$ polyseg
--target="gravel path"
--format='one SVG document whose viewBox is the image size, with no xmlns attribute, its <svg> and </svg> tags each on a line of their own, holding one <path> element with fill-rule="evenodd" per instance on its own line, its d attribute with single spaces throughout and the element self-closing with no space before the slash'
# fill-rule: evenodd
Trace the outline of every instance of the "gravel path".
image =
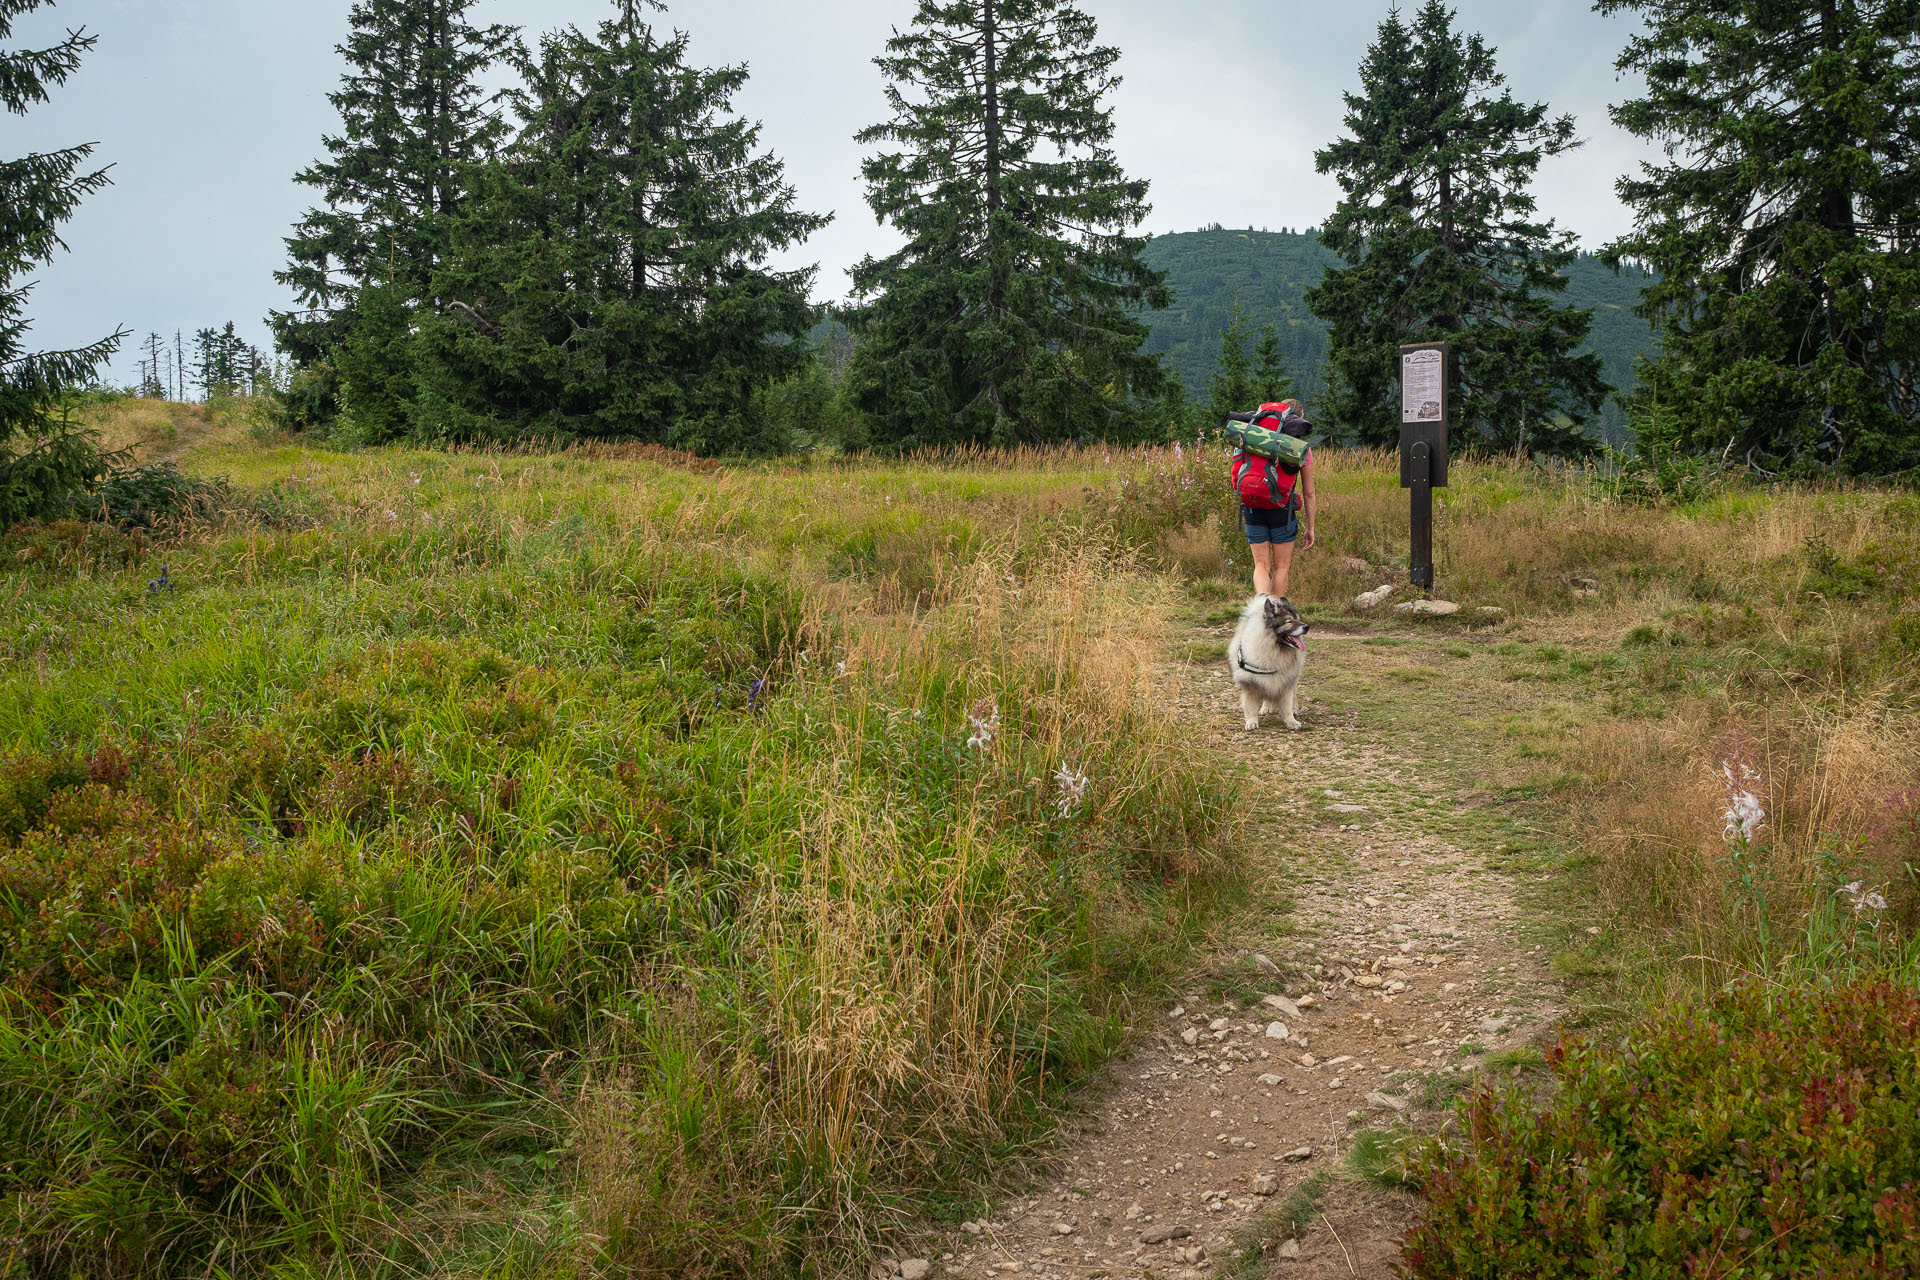
<svg viewBox="0 0 1920 1280">
<path fill-rule="evenodd" d="M 950 1238 L 927 1242 L 926 1270 L 883 1260 L 873 1275 L 1177 1278 L 1387 1276 L 1418 1201 L 1355 1174 L 1345 1159 L 1356 1135 L 1368 1129 L 1432 1129 L 1462 1084 L 1486 1073 L 1495 1053 L 1534 1042 L 1557 1016 L 1545 955 L 1523 943 L 1511 879 L 1488 866 L 1485 850 L 1459 847 L 1424 830 L 1436 809 L 1471 806 L 1472 761 L 1443 763 L 1409 754 L 1405 734 L 1362 729 L 1370 679 L 1407 654 L 1386 655 L 1348 638 L 1314 638 L 1303 694 L 1303 732 L 1240 730 L 1237 699 L 1222 671 L 1190 666 L 1171 673 L 1169 693 L 1209 747 L 1241 758 L 1258 777 L 1276 778 L 1285 818 L 1257 827 L 1251 857 L 1256 902 L 1292 899 L 1288 910 L 1249 910 L 1205 959 L 1186 996 L 1140 1029 L 1135 1055 L 1116 1066 L 1085 1131 L 1067 1141 L 1039 1187 Z M 1319 1196 L 1295 1195 L 1313 1179 Z M 1275 1219 L 1303 1219 L 1290 1231 Z"/>
</svg>

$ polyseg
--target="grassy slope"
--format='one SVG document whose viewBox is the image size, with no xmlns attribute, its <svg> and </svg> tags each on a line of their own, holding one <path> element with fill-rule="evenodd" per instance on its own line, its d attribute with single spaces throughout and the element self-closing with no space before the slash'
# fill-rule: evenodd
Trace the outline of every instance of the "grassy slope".
<svg viewBox="0 0 1920 1280">
<path fill-rule="evenodd" d="M 0 1182 L 16 1265 L 86 1274 L 247 1273 L 772 1274 L 854 1257 L 925 1199 L 996 1168 L 1117 1040 L 1127 1000 L 1150 989 L 1223 871 L 1229 790 L 1182 755 L 1140 683 L 1169 588 L 1055 528 L 1089 473 L 1079 463 L 706 473 L 608 456 L 317 455 L 299 449 L 209 448 L 192 461 L 266 494 L 267 524 L 245 522 L 154 545 L 67 525 L 6 536 L 0 696 L 0 956 L 9 1013 L 0 1032 L 0 1106 L 11 1156 Z"/>
</svg>

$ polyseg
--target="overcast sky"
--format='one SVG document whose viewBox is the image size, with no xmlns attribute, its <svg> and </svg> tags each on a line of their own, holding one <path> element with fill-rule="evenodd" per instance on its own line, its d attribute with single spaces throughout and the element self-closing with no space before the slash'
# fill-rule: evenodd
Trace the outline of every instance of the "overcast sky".
<svg viewBox="0 0 1920 1280">
<path fill-rule="evenodd" d="M 140 333 L 236 323 L 252 341 L 268 346 L 265 314 L 290 302 L 271 277 L 285 257 L 282 239 L 314 195 L 291 180 L 338 122 L 325 96 L 338 84 L 349 0 L 63 0 L 18 22 L 12 44 L 43 44 L 75 24 L 101 38 L 69 85 L 26 118 L 0 117 L 0 156 L 94 141 L 116 184 L 88 200 L 64 233 L 72 251 L 43 273 L 31 306 L 38 347 L 79 344 L 123 324 Z M 1102 40 L 1121 48 L 1124 83 L 1115 99 L 1118 154 L 1129 171 L 1152 181 L 1151 232 L 1188 231 L 1207 223 L 1270 228 L 1317 226 L 1337 199 L 1337 187 L 1314 172 L 1312 152 L 1339 134 L 1343 92 L 1357 88 L 1357 66 L 1389 4 L 1381 0 L 1080 0 L 1100 20 Z M 792 261 L 819 264 L 818 298 L 844 297 L 847 267 L 890 241 L 864 204 L 855 132 L 883 115 L 882 80 L 872 62 L 892 29 L 911 20 L 913 0 L 676 0 L 661 21 L 690 31 L 693 57 L 703 64 L 746 62 L 753 75 L 736 106 L 764 125 L 763 142 L 784 161 L 802 207 L 836 216 Z M 1596 17 L 1587 0 L 1457 0 L 1461 23 L 1488 36 L 1517 95 L 1575 114 L 1586 147 L 1543 166 L 1538 191 L 1543 211 L 1593 247 L 1629 225 L 1612 185 L 1645 151 L 1609 123 L 1605 107 L 1624 95 L 1611 63 L 1629 31 L 1623 19 Z M 479 0 L 476 17 L 541 31 L 572 22 L 589 28 L 612 8 L 607 0 Z M 130 343 L 114 366 L 115 381 L 132 382 L 136 361 Z"/>
</svg>

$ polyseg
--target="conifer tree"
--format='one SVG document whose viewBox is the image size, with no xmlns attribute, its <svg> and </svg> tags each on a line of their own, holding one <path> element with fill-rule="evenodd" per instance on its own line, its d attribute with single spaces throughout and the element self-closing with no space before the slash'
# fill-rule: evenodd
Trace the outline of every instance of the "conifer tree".
<svg viewBox="0 0 1920 1280">
<path fill-rule="evenodd" d="M 862 144 L 892 144 L 863 163 L 870 208 L 907 240 L 895 254 L 863 260 L 852 273 L 862 305 L 851 318 L 859 341 L 851 374 L 859 402 L 872 418 L 875 442 L 890 446 L 1045 440 L 1126 433 L 1128 414 L 1161 393 L 1165 379 L 1158 360 L 1139 351 L 1147 331 L 1138 313 L 1169 302 L 1162 275 L 1141 261 L 1144 238 L 1132 234 L 1148 212 L 1146 182 L 1127 178 L 1112 152 L 1113 119 L 1106 100 L 1116 84 L 1117 50 L 1097 44 L 1095 20 L 1066 0 L 921 0 L 910 27 L 893 35 L 877 63 L 888 76 L 889 119 L 860 133 Z"/>
<path fill-rule="evenodd" d="M 217 395 L 234 395 L 247 385 L 249 345 L 239 338 L 234 322 L 228 321 L 222 329 L 204 328 L 195 333 L 192 371 L 202 390 L 203 397 L 210 400 Z"/>
<path fill-rule="evenodd" d="M 109 184 L 105 169 L 88 170 L 92 145 L 81 145 L 0 162 L 0 528 L 46 509 L 72 487 L 98 474 L 105 464 L 91 437 L 68 426 L 59 408 L 64 394 L 91 379 L 126 335 L 125 329 L 77 350 L 28 352 L 26 303 L 32 285 L 14 282 L 35 264 L 48 262 L 62 246 L 58 230 L 85 197 Z M 49 48 L 27 49 L 0 48 L 0 107 L 17 116 L 50 99 L 50 90 L 67 82 L 97 38 L 76 30 Z M 16 18 L 40 8 L 44 0 L 0 0 L 0 42 L 9 38 Z"/>
<path fill-rule="evenodd" d="M 429 325 L 423 379 L 436 422 L 454 434 L 533 433 L 639 438 L 702 451 L 769 451 L 781 447 L 780 424 L 747 421 L 757 391 L 805 366 L 811 355 L 803 338 L 817 317 L 808 297 L 813 270 L 775 271 L 765 265 L 768 255 L 801 242 L 827 219 L 797 210 L 780 160 L 759 150 L 759 126 L 733 114 L 731 99 L 748 78 L 745 67 L 689 67 L 685 33 L 662 39 L 642 18 L 641 0 L 615 0 L 615 15 L 590 36 L 572 27 L 544 38 L 537 54 L 521 58 L 523 128 L 501 161 L 477 171 L 475 196 L 457 225 L 452 258 L 436 278 L 445 308 Z"/>
<path fill-rule="evenodd" d="M 1247 318 L 1236 297 L 1228 324 L 1222 332 L 1220 348 L 1214 372 L 1208 383 L 1208 425 L 1218 428 L 1231 412 L 1242 412 L 1256 407 L 1257 386 L 1252 365 L 1247 354 Z"/>
<path fill-rule="evenodd" d="M 197 330 L 193 342 L 194 351 L 192 369 L 196 381 L 201 385 L 204 397 L 210 400 L 217 385 L 216 380 L 219 361 L 217 349 L 218 333 L 209 327 Z"/>
<path fill-rule="evenodd" d="M 1644 440 L 1689 450 L 1728 451 L 1768 469 L 1830 467 L 1857 474 L 1888 474 L 1920 467 L 1920 321 L 1920 0 L 1822 0 L 1798 5 L 1739 0 L 1600 0 L 1599 11 L 1632 13 L 1646 24 L 1628 43 L 1616 65 L 1646 77 L 1646 94 L 1613 109 L 1614 121 L 1640 137 L 1666 145 L 1666 157 L 1618 185 L 1637 217 L 1634 231 L 1608 248 L 1611 259 L 1644 262 L 1657 273 L 1641 310 L 1662 329 L 1664 354 L 1644 369 L 1637 424 Z"/>
<path fill-rule="evenodd" d="M 329 361 L 352 349 L 344 363 L 360 375 L 346 378 L 343 390 L 372 434 L 394 434 L 404 426 L 406 339 L 414 310 L 429 301 L 434 274 L 444 259 L 468 167 L 490 154 L 506 135 L 505 123 L 491 107 L 479 78 L 518 43 L 509 27 L 474 25 L 467 17 L 476 0 L 357 0 L 349 14 L 351 33 L 339 50 L 350 66 L 331 101 L 342 117 L 342 133 L 324 138 L 328 156 L 296 175 L 296 181 L 319 190 L 323 204 L 309 212 L 287 240 L 290 265 L 275 278 L 292 288 L 304 309 L 271 317 L 279 345 L 302 366 Z M 363 293 L 373 287 L 385 292 L 363 308 Z"/>
<path fill-rule="evenodd" d="M 234 322 L 228 320 L 221 330 L 218 339 L 219 360 L 215 371 L 220 385 L 229 394 L 236 393 L 246 385 L 245 371 L 247 366 L 248 345 L 239 338 Z"/>
<path fill-rule="evenodd" d="M 1294 390 L 1293 380 L 1287 371 L 1284 358 L 1280 350 L 1277 326 L 1270 320 L 1263 326 L 1260 339 L 1255 349 L 1253 379 L 1256 397 L 1263 403 L 1279 402 L 1291 396 Z"/>
<path fill-rule="evenodd" d="M 1315 155 L 1319 171 L 1335 175 L 1345 194 L 1320 238 L 1351 265 L 1328 271 L 1307 305 L 1330 326 L 1328 416 L 1359 442 L 1388 445 L 1399 437 L 1398 347 L 1406 342 L 1447 340 L 1456 355 L 1457 398 L 1451 408 L 1456 430 L 1491 447 L 1570 452 L 1591 443 L 1583 425 L 1606 399 L 1598 356 L 1576 354 L 1591 327 L 1592 313 L 1555 305 L 1576 250 L 1571 236 L 1538 219 L 1530 186 L 1541 160 L 1577 146 L 1572 119 L 1514 101 L 1484 39 L 1455 30 L 1453 11 L 1441 0 L 1427 0 L 1411 26 L 1391 11 L 1361 65 L 1362 93 L 1347 95 L 1346 136 Z"/>
</svg>

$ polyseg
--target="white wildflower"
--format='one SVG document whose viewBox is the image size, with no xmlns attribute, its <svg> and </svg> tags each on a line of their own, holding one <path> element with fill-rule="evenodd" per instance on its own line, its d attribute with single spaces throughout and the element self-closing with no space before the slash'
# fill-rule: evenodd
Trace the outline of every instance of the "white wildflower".
<svg viewBox="0 0 1920 1280">
<path fill-rule="evenodd" d="M 1856 913 L 1866 910 L 1883 911 L 1888 907 L 1887 899 L 1878 892 L 1863 889 L 1863 882 L 1856 881 L 1841 887 L 1840 892 L 1847 897 Z"/>
<path fill-rule="evenodd" d="M 1735 776 L 1735 765 L 1724 761 L 1720 772 L 1727 783 L 1729 804 L 1724 816 L 1723 838 L 1730 843 L 1736 840 L 1751 842 L 1755 832 L 1767 817 L 1759 799 L 1746 784 L 1758 781 L 1760 776 L 1743 762 L 1738 766 L 1739 776 Z"/>
<path fill-rule="evenodd" d="M 1184 463 L 1185 457 L 1183 447 L 1179 442 L 1175 442 L 1173 449 L 1174 457 L 1176 462 Z"/>
<path fill-rule="evenodd" d="M 1053 777 L 1059 791 L 1055 803 L 1060 819 L 1068 819 L 1075 813 L 1083 802 L 1089 785 L 1087 776 L 1074 770 L 1064 761 Z"/>
<path fill-rule="evenodd" d="M 389 509 L 384 512 L 386 517 L 389 522 L 395 522 L 398 518 L 396 513 L 393 509 Z"/>
<path fill-rule="evenodd" d="M 419 473 L 410 473 L 410 482 L 412 486 L 417 487 L 421 481 L 421 477 Z"/>
<path fill-rule="evenodd" d="M 983 750 L 993 742 L 1000 720 L 999 712 L 997 706 L 992 706 L 989 715 L 987 709 L 991 704 L 984 703 L 968 718 L 973 730 L 967 741 L 968 748 L 974 750 Z"/>
<path fill-rule="evenodd" d="M 847 664 L 844 660 L 837 663 L 837 675 L 844 677 L 847 673 Z"/>
</svg>

